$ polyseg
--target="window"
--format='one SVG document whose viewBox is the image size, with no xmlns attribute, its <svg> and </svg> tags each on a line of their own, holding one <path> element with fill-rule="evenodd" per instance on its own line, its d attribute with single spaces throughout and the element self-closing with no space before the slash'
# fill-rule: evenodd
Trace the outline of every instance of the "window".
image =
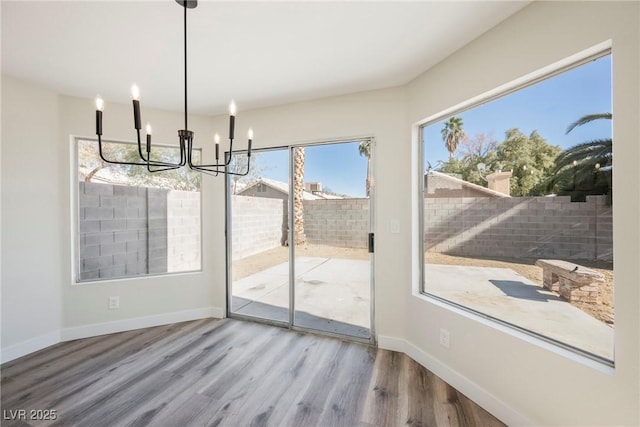
<svg viewBox="0 0 640 427">
<path fill-rule="evenodd" d="M 266 193 L 267 189 L 266 185 L 263 183 L 259 183 L 257 187 L 257 192 L 260 193 Z"/>
<path fill-rule="evenodd" d="M 437 299 L 507 325 L 607 364 L 613 365 L 614 307 L 613 302 L 612 171 L 611 56 L 606 52 L 528 86 L 481 104 L 425 124 L 421 129 L 423 254 L 423 292 Z"/>
<path fill-rule="evenodd" d="M 144 167 L 116 165 L 105 163 L 99 157 L 97 141 L 77 139 L 78 239 L 77 282 L 201 270 L 201 175 L 184 168 L 151 174 Z M 103 142 L 103 151 L 106 158 L 132 161 L 138 156 L 136 144 L 116 142 Z M 152 155 L 158 158 L 172 161 L 180 155 L 177 148 L 156 146 Z M 199 161 L 201 151 L 194 151 L 195 161 Z"/>
</svg>

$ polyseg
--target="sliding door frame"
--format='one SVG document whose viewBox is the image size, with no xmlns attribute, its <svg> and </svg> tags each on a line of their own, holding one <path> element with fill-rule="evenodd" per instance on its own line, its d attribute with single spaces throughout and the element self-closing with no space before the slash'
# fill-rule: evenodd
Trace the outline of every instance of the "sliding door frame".
<svg viewBox="0 0 640 427">
<path fill-rule="evenodd" d="M 232 264 L 232 255 L 231 231 L 232 227 L 231 208 L 231 183 L 229 175 L 225 175 L 225 238 L 226 260 L 225 266 L 226 286 L 226 317 L 262 323 L 287 328 L 291 330 L 339 338 L 377 346 L 375 320 L 375 247 L 369 258 L 370 302 L 369 311 L 370 315 L 369 338 L 362 338 L 304 327 L 295 325 L 295 244 L 289 244 L 289 321 L 285 322 L 276 320 L 251 316 L 232 312 L 233 285 L 231 272 Z M 370 141 L 371 145 L 369 164 L 370 192 L 369 197 L 369 233 L 375 233 L 375 180 L 374 163 L 376 147 L 376 142 L 373 136 L 362 136 L 358 137 L 294 143 L 289 145 L 256 149 L 251 150 L 255 153 L 285 149 L 288 151 L 289 184 L 289 205 L 288 216 L 289 238 L 293 239 L 293 204 L 294 200 L 293 187 L 293 177 L 294 167 L 293 154 L 295 149 L 316 146 L 355 142 Z M 245 154 L 246 150 L 234 150 L 233 154 Z M 229 157 L 232 153 L 226 151 L 225 158 Z"/>
</svg>

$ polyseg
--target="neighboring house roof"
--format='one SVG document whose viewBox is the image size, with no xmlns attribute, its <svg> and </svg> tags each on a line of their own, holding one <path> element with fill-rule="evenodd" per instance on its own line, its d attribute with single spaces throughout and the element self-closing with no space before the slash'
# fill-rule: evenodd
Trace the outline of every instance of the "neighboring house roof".
<svg viewBox="0 0 640 427">
<path fill-rule="evenodd" d="M 511 196 L 467 181 L 461 179 L 448 174 L 432 170 L 430 170 L 425 172 L 424 176 L 435 176 L 442 180 L 446 181 L 461 188 L 467 188 L 467 189 L 485 194 L 490 197 L 511 197 Z"/>
<path fill-rule="evenodd" d="M 260 178 L 237 193 L 239 196 L 247 192 L 251 189 L 259 185 L 259 184 L 263 184 L 285 195 L 289 195 L 289 187 L 288 183 L 278 181 L 266 178 Z M 303 191 L 303 200 L 318 200 L 322 198 L 306 191 Z"/>
<path fill-rule="evenodd" d="M 273 189 L 286 195 L 290 194 L 289 193 L 289 185 L 288 183 L 275 180 L 267 178 L 260 178 L 236 193 L 240 196 L 242 194 L 261 183 Z M 314 193 L 309 192 L 305 190 L 303 192 L 303 200 L 310 200 L 333 199 L 342 199 L 343 197 L 322 192 Z"/>
<path fill-rule="evenodd" d="M 315 193 L 311 193 L 318 196 L 323 199 L 344 199 L 349 197 L 339 196 L 341 195 L 332 194 L 324 192 L 319 192 Z"/>
</svg>

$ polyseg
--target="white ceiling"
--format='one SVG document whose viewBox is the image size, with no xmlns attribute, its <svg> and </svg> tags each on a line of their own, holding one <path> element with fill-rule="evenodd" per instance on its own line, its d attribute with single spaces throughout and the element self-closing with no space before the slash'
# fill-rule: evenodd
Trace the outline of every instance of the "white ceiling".
<svg viewBox="0 0 640 427">
<path fill-rule="evenodd" d="M 222 112 L 232 97 L 241 110 L 404 84 L 528 4 L 517 1 L 493 2 L 222 2 L 201 0 L 197 8 L 188 10 L 189 88 L 189 111 L 209 114 Z M 183 9 L 172 0 L 156 1 L 79 1 L 11 2 L 2 0 L 2 72 L 69 95 L 92 98 L 99 93 L 108 102 L 128 102 L 130 85 L 134 82 L 140 87 L 142 106 L 181 111 L 183 106 Z"/>
</svg>

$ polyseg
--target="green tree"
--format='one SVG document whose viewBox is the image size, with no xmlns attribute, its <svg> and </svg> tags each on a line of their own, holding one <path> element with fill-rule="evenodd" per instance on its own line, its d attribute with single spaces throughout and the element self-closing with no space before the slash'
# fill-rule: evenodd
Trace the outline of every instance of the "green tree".
<svg viewBox="0 0 640 427">
<path fill-rule="evenodd" d="M 560 147 L 551 145 L 534 130 L 528 137 L 516 128 L 505 131 L 505 140 L 498 145 L 496 156 L 498 168 L 504 171 L 512 171 L 511 184 L 511 196 L 534 196 L 546 194 L 546 183 L 554 166 L 554 160 L 561 151 Z"/>
<path fill-rule="evenodd" d="M 96 141 L 80 140 L 78 144 L 78 164 L 81 174 L 80 178 L 87 182 L 91 181 L 100 180 L 116 184 L 139 186 L 191 191 L 200 191 L 201 174 L 184 168 L 154 173 L 149 173 L 144 166 L 121 165 L 106 163 L 99 157 L 98 145 Z M 131 144 L 107 142 L 103 142 L 103 153 L 107 159 L 117 161 L 141 162 L 136 144 Z M 152 150 L 152 160 L 170 161 L 175 162 L 179 161 L 179 151 L 177 147 L 163 147 L 155 146 Z M 200 151 L 194 150 L 194 162 L 200 162 Z"/>
<path fill-rule="evenodd" d="M 450 156 L 450 160 L 453 159 L 454 155 L 459 144 L 466 136 L 463 129 L 463 122 L 460 117 L 452 116 L 449 120 L 445 122 L 443 129 L 441 130 L 441 134 L 446 147 L 449 152 Z"/>
<path fill-rule="evenodd" d="M 512 196 L 527 196 L 542 195 L 546 193 L 546 182 L 551 174 L 554 164 L 554 160 L 561 150 L 559 147 L 551 145 L 535 131 L 527 136 L 515 128 L 506 131 L 504 141 L 498 143 L 489 136 L 481 133 L 472 139 L 465 140 L 461 145 L 460 158 L 453 157 L 438 166 L 441 172 L 460 175 L 463 180 L 480 185 L 486 186 L 486 175 L 499 171 L 512 171 L 510 192 Z M 480 164 L 484 164 L 485 168 L 482 172 L 478 169 Z"/>
<path fill-rule="evenodd" d="M 548 189 L 562 195 L 579 193 L 585 195 L 610 194 L 611 174 L 613 165 L 612 146 L 612 138 L 590 140 L 569 148 L 558 155 L 555 161 L 551 177 L 548 181 Z M 574 129 L 597 120 L 612 120 L 612 113 L 597 113 L 583 116 L 568 126 L 566 133 L 567 135 Z"/>
<path fill-rule="evenodd" d="M 202 174 L 187 167 L 158 172 L 150 173 L 145 166 L 124 166 L 128 176 L 130 185 L 153 187 L 177 190 L 194 191 L 199 191 L 200 189 Z M 162 147 L 156 146 L 152 147 L 151 160 L 176 163 L 180 160 L 179 148 L 175 147 Z M 139 163 L 140 159 L 136 146 L 127 150 L 125 157 L 129 161 L 135 161 Z M 193 162 L 196 164 L 201 163 L 201 150 L 193 150 Z"/>
</svg>

